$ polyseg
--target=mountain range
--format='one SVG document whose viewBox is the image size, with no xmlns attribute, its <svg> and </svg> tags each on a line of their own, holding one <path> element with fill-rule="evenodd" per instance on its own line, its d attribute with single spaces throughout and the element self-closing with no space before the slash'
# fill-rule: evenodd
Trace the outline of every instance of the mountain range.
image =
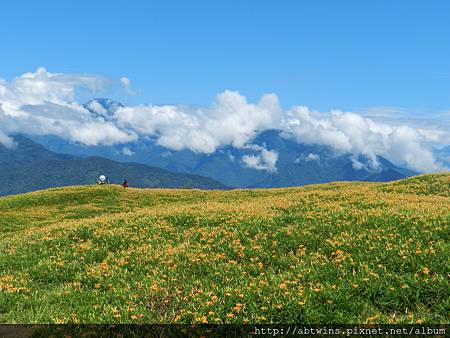
<svg viewBox="0 0 450 338">
<path fill-rule="evenodd" d="M 349 154 L 338 153 L 330 147 L 321 145 L 300 143 L 286 135 L 280 130 L 273 129 L 264 131 L 255 136 L 249 146 L 238 148 L 227 146 L 221 147 L 211 154 L 197 153 L 187 149 L 176 151 L 158 145 L 156 138 L 146 138 L 132 143 L 109 146 L 102 145 L 88 146 L 51 135 L 14 135 L 20 146 L 9 154 L 5 163 L 4 153 L 6 148 L 0 149 L 0 157 L 1 171 L 10 174 L 8 168 L 13 167 L 16 182 L 18 174 L 33 177 L 37 183 L 27 182 L 20 191 L 69 184 L 83 184 L 91 182 L 100 172 L 107 173 L 114 181 L 126 177 L 137 186 L 220 188 L 264 188 L 296 186 L 334 181 L 391 181 L 418 174 L 411 170 L 399 167 L 379 155 L 376 159 L 377 167 L 373 166 L 373 160 L 361 155 L 357 156 Z M 115 111 L 124 105 L 109 99 L 102 98 L 89 101 L 84 106 L 92 114 L 106 121 L 113 118 Z M 261 154 L 261 148 L 277 154 L 276 166 L 268 169 L 257 165 L 250 166 L 242 159 L 251 157 L 256 160 Z M 11 186 L 2 193 L 21 192 Z M 441 149 L 441 157 L 449 156 L 447 149 Z M 17 161 L 17 156 L 22 156 L 24 161 Z M 46 172 L 44 178 L 37 174 Z M 35 158 L 37 153 L 41 157 Z"/>
<path fill-rule="evenodd" d="M 0 145 L 0 171 L 2 178 L 2 183 L 0 187 L 0 195 L 13 194 L 60 186 L 94 184 L 101 173 L 107 175 L 112 183 L 121 183 L 124 178 L 128 179 L 132 187 L 186 188 L 217 189 L 227 188 L 223 184 L 213 179 L 196 175 L 175 173 L 159 168 L 137 163 L 127 163 L 114 161 L 106 158 L 97 156 L 83 157 L 53 152 L 45 148 L 41 145 L 21 135 L 14 135 L 15 147 L 11 149 Z"/>
</svg>

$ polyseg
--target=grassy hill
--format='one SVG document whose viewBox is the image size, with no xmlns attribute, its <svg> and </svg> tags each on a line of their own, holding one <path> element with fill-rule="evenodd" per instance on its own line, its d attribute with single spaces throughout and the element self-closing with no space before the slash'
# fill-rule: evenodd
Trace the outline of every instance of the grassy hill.
<svg viewBox="0 0 450 338">
<path fill-rule="evenodd" d="M 117 186 L 87 186 L 60 188 L 0 198 L 0 322 L 17 323 L 169 322 L 250 323 L 290 322 L 303 323 L 448 323 L 450 303 L 449 265 L 450 173 L 420 176 L 391 183 L 336 183 L 285 189 L 224 191 L 123 189 Z"/>
</svg>

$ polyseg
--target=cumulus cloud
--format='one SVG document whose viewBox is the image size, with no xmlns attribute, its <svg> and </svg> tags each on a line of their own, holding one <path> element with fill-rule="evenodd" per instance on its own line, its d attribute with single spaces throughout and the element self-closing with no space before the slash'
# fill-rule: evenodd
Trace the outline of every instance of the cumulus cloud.
<svg viewBox="0 0 450 338">
<path fill-rule="evenodd" d="M 253 138 L 260 132 L 270 129 L 282 129 L 282 136 L 293 138 L 299 142 L 329 146 L 337 151 L 354 155 L 354 166 L 359 167 L 358 154 L 367 157 L 369 169 L 377 169 L 379 165 L 377 156 L 383 156 L 395 163 L 420 171 L 434 171 L 443 168 L 432 155 L 429 144 L 449 141 L 449 129 L 421 128 L 405 124 L 395 124 L 377 121 L 352 112 L 333 111 L 325 114 L 316 113 L 304 106 L 296 106 L 288 110 L 283 110 L 275 94 L 266 94 L 256 103 L 248 102 L 245 96 L 236 91 L 227 90 L 218 94 L 212 105 L 205 107 L 194 107 L 178 105 L 141 105 L 129 106 L 115 105 L 113 109 L 106 108 L 100 101 L 92 100 L 85 106 L 77 101 L 77 91 L 82 88 L 94 93 L 107 87 L 112 80 L 94 75 L 75 75 L 49 72 L 44 68 L 39 68 L 36 72 L 23 74 L 9 81 L 0 78 L 0 143 L 12 146 L 8 133 L 14 132 L 55 135 L 71 141 L 93 146 L 104 145 L 124 144 L 148 137 L 154 138 L 159 145 L 174 151 L 186 149 L 200 153 L 211 154 L 225 145 L 254 151 L 240 159 L 243 165 L 259 170 L 276 171 L 278 156 L 276 151 L 252 145 Z M 124 77 L 117 80 L 126 91 L 131 91 L 129 78 Z M 317 160 L 313 153 L 304 160 Z M 129 152 L 123 148 L 124 154 Z"/>
<path fill-rule="evenodd" d="M 118 109 L 115 114 L 118 126 L 136 131 L 141 136 L 155 136 L 159 145 L 175 150 L 189 149 L 201 153 L 214 153 L 220 146 L 229 145 L 238 148 L 244 147 L 258 132 L 278 126 L 282 116 L 282 112 L 275 94 L 265 94 L 257 104 L 248 103 L 245 97 L 238 92 L 226 91 L 217 95 L 216 100 L 211 107 L 194 109 L 190 107 L 166 105 L 162 106 L 149 105 L 145 106 L 123 107 Z"/>
<path fill-rule="evenodd" d="M 293 137 L 300 142 L 327 145 L 343 153 L 367 156 L 371 169 L 377 169 L 379 165 L 377 155 L 382 156 L 398 164 L 423 172 L 441 170 L 442 166 L 435 160 L 431 151 L 427 145 L 424 135 L 416 129 L 406 126 L 392 126 L 387 124 L 375 122 L 356 113 L 333 111 L 326 118 L 313 113 L 307 107 L 301 106 L 292 108 L 287 114 L 283 127 L 285 135 Z"/>
<path fill-rule="evenodd" d="M 112 122 L 105 123 L 102 119 L 94 116 L 80 104 L 76 100 L 76 93 L 79 88 L 84 88 L 91 92 L 95 92 L 107 86 L 110 80 L 102 77 L 90 75 L 71 75 L 49 72 L 44 68 L 39 68 L 35 73 L 26 73 L 10 81 L 0 79 L 0 129 L 3 133 L 14 132 L 21 132 L 33 134 L 49 134 L 56 135 L 69 140 L 95 146 L 101 144 L 111 145 L 116 143 L 133 141 L 137 139 L 135 132 L 120 129 Z M 97 110 L 101 107 L 92 107 Z"/>
<path fill-rule="evenodd" d="M 279 155 L 276 151 L 272 150 L 267 150 L 266 148 L 253 145 L 252 148 L 260 151 L 260 154 L 254 155 L 245 155 L 241 158 L 243 163 L 246 167 L 258 170 L 262 170 L 270 172 L 276 172 L 276 165 Z"/>
</svg>

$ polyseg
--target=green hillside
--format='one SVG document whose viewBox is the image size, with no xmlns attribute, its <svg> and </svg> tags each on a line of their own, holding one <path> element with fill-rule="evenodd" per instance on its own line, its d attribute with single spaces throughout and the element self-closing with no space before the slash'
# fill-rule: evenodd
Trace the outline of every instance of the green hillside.
<svg viewBox="0 0 450 338">
<path fill-rule="evenodd" d="M 96 156 L 90 157 L 79 157 L 56 153 L 46 149 L 42 146 L 20 135 L 15 135 L 16 148 L 9 149 L 0 144 L 0 173 L 2 177 L 2 183 L 0 187 L 0 196 L 28 192 L 42 189 L 72 185 L 83 185 L 95 183 L 97 177 L 101 174 L 107 175 L 112 182 L 121 183 L 124 178 L 128 179 L 131 185 L 135 187 L 182 188 L 218 189 L 226 188 L 223 184 L 211 178 L 190 174 L 175 173 L 159 168 L 136 163 L 125 163 L 113 161 L 106 158 Z"/>
<path fill-rule="evenodd" d="M 0 322 L 17 323 L 195 323 L 448 323 L 450 303 L 449 263 L 450 177 L 449 173 L 420 176 L 391 183 L 336 183 L 284 189 L 219 191 L 123 189 L 117 186 L 87 186 L 60 188 L 0 198 Z"/>
</svg>

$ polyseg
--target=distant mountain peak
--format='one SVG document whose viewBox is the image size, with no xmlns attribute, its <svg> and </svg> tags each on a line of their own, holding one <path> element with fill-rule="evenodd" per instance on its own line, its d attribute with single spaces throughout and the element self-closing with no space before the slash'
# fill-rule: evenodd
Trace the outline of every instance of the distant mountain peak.
<svg viewBox="0 0 450 338">
<path fill-rule="evenodd" d="M 121 103 L 107 98 L 95 98 L 90 100 L 82 106 L 86 109 L 93 115 L 97 117 L 97 116 L 101 116 L 107 118 L 107 119 L 114 115 L 116 111 L 125 106 Z"/>
</svg>

